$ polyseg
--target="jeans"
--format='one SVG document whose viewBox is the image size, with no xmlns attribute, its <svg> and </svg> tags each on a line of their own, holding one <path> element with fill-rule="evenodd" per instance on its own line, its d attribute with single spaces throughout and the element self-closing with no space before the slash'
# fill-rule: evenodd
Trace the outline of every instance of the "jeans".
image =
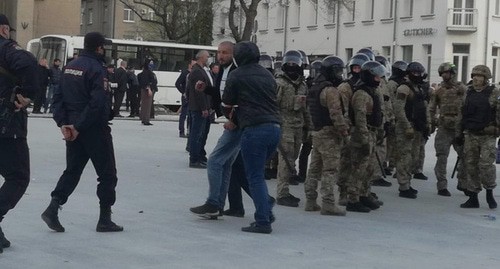
<svg viewBox="0 0 500 269">
<path fill-rule="evenodd" d="M 224 130 L 215 147 L 208 159 L 207 166 L 207 170 L 209 185 L 209 195 L 206 202 L 221 209 L 224 208 L 226 196 L 229 186 L 232 165 L 237 156 L 240 149 L 241 134 L 241 130 L 238 129 L 234 130 Z"/>
<path fill-rule="evenodd" d="M 242 200 L 242 188 L 251 198 L 251 194 L 250 192 L 248 182 L 245 173 L 245 169 L 242 157 L 240 152 L 237 157 L 233 163 L 227 197 L 228 197 L 229 207 L 230 210 L 244 212 L 244 206 Z"/>
<path fill-rule="evenodd" d="M 58 92 L 59 85 L 57 84 L 50 84 L 50 87 L 49 85 L 47 96 L 45 100 L 44 107 L 44 113 L 47 113 L 47 110 L 49 110 L 49 113 L 52 113 L 52 102 L 53 94 L 56 92 Z"/>
<path fill-rule="evenodd" d="M 184 134 L 185 132 L 185 122 L 188 115 L 188 105 L 187 98 L 186 98 L 183 96 L 181 100 L 182 102 L 181 111 L 179 117 L 179 132 L 180 134 Z M 188 127 L 189 125 L 189 120 L 188 122 Z"/>
<path fill-rule="evenodd" d="M 264 176 L 264 172 L 266 160 L 275 152 L 280 138 L 280 128 L 278 124 L 270 123 L 266 123 L 244 128 L 241 140 L 241 151 L 244 163 L 246 175 L 248 180 L 249 186 L 256 211 L 254 217 L 259 226 L 270 226 L 270 216 L 272 212 L 272 205 L 268 195 L 268 191 Z"/>
<path fill-rule="evenodd" d="M 205 149 L 204 149 L 206 142 L 210 125 L 209 119 L 202 117 L 202 111 L 190 111 L 191 122 L 190 133 L 188 141 L 188 146 L 190 155 L 189 158 L 190 163 L 194 163 L 198 162 L 203 161 L 206 155 Z"/>
</svg>

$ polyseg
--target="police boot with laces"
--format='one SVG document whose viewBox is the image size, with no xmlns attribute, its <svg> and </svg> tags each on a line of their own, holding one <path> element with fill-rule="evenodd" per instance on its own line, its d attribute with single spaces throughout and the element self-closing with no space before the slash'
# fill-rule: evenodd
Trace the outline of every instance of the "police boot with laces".
<svg viewBox="0 0 500 269">
<path fill-rule="evenodd" d="M 479 208 L 478 194 L 473 192 L 471 192 L 469 196 L 469 199 L 464 203 L 459 206 L 462 208 Z"/>
<path fill-rule="evenodd" d="M 486 200 L 488 204 L 490 209 L 494 209 L 497 208 L 497 203 L 494 198 L 492 190 L 490 189 L 491 190 L 486 190 Z"/>
<path fill-rule="evenodd" d="M 65 228 L 63 227 L 59 221 L 58 216 L 58 210 L 61 208 L 59 200 L 56 198 L 52 198 L 51 202 L 47 208 L 41 215 L 42 220 L 46 223 L 49 228 L 57 232 L 64 232 Z"/>
<path fill-rule="evenodd" d="M 99 220 L 96 227 L 96 231 L 99 232 L 119 232 L 123 231 L 123 227 L 116 224 L 111 220 L 111 216 L 112 210 L 111 212 L 111 207 L 101 207 Z"/>
</svg>

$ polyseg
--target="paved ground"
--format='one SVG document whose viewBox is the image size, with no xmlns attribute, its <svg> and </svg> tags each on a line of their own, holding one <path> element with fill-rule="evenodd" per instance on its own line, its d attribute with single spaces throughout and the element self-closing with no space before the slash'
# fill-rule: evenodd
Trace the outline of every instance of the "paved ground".
<svg viewBox="0 0 500 269">
<path fill-rule="evenodd" d="M 242 233 L 239 229 L 252 221 L 253 206 L 247 196 L 244 200 L 247 212 L 245 218 L 226 218 L 216 221 L 202 220 L 190 214 L 188 208 L 205 202 L 208 186 L 205 170 L 187 169 L 187 155 L 184 150 L 186 139 L 178 138 L 177 123 L 168 121 L 153 121 L 154 126 L 144 127 L 136 120 L 114 120 L 113 130 L 119 177 L 117 202 L 114 208 L 113 219 L 126 228 L 123 233 L 103 234 L 94 232 L 98 214 L 98 203 L 95 193 L 95 173 L 89 164 L 77 189 L 60 213 L 61 221 L 66 228 L 66 233 L 52 233 L 39 218 L 50 199 L 49 195 L 64 168 L 64 145 L 59 132 L 52 120 L 34 115 L 30 120 L 29 142 L 31 155 L 32 180 L 26 194 L 15 210 L 9 212 L 1 226 L 13 245 L 0 254 L 0 269 L 23 268 L 434 268 L 500 268 L 500 220 L 490 221 L 482 215 L 498 213 L 487 208 L 483 191 L 480 195 L 481 209 L 461 210 L 458 205 L 467 199 L 455 189 L 456 180 L 450 182 L 451 198 L 437 196 L 432 169 L 435 160 L 432 140 L 428 143 L 425 173 L 431 177 L 428 181 L 414 181 L 414 187 L 420 191 L 418 200 L 410 200 L 397 197 L 397 185 L 387 188 L 373 187 L 385 204 L 382 208 L 369 214 L 350 213 L 345 217 L 331 217 L 303 211 L 303 201 L 298 208 L 275 207 L 275 213 L 277 218 L 272 235 Z M 213 148 L 222 128 L 221 124 L 213 125 L 207 145 L 208 152 Z M 293 194 L 304 198 L 303 185 L 290 187 Z M 275 194 L 276 180 L 270 180 L 269 185 L 271 194 Z M 176 116 L 159 116 L 163 120 L 175 120 Z"/>
</svg>

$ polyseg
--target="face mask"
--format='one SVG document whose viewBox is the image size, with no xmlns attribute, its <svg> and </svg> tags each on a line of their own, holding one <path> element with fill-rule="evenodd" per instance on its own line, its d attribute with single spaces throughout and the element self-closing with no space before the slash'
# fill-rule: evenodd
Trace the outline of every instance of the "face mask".
<svg viewBox="0 0 500 269">
<path fill-rule="evenodd" d="M 409 74 L 409 78 L 413 83 L 418 84 L 422 83 L 424 79 L 422 76 L 415 76 L 411 74 Z"/>
</svg>

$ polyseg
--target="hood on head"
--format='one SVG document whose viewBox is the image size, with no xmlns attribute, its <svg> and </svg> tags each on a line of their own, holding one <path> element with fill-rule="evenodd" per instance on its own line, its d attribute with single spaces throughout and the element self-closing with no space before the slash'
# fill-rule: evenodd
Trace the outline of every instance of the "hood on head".
<svg viewBox="0 0 500 269">
<path fill-rule="evenodd" d="M 248 41 L 245 41 L 237 43 L 234 49 L 234 60 L 237 66 L 240 66 L 249 64 L 254 63 L 258 63 L 260 58 L 260 52 L 256 44 Z"/>
</svg>

